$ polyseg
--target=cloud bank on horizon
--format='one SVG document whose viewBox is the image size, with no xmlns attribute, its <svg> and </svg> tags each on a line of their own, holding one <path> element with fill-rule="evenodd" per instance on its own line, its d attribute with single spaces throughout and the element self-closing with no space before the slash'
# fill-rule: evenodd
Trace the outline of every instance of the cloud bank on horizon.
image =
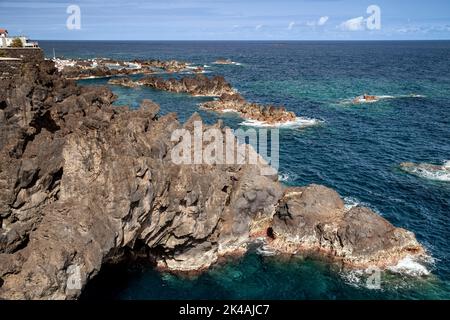
<svg viewBox="0 0 450 320">
<path fill-rule="evenodd" d="M 413 40 L 450 39 L 450 1 L 446 0 L 369 0 L 258 0 L 173 0 L 157 1 L 131 0 L 127 2 L 116 0 L 45 0 L 41 1 L 29 0 L 1 0 L 0 5 L 0 28 L 7 28 L 11 34 L 25 34 L 35 39 L 100 40 L 395 40 Z M 66 10 L 71 4 L 80 7 L 80 28 L 67 28 L 67 21 L 70 15 Z M 373 13 L 367 9 L 373 6 L 380 9 L 378 22 Z M 376 23 L 379 23 L 379 28 L 375 28 Z"/>
</svg>

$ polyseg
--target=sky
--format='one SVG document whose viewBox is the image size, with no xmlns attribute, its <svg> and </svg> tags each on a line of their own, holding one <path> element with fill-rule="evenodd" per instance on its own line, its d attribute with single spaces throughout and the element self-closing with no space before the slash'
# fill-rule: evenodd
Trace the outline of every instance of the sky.
<svg viewBox="0 0 450 320">
<path fill-rule="evenodd" d="M 0 0 L 0 28 L 6 28 L 11 35 L 26 35 L 35 40 L 431 40 L 450 39 L 450 0 L 261 0 L 128 0 L 74 0 L 70 1 L 56 0 Z"/>
</svg>

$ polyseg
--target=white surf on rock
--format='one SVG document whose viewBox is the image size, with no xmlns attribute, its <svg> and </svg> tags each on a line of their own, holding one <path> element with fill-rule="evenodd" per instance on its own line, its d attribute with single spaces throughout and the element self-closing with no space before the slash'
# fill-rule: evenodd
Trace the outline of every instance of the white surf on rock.
<svg viewBox="0 0 450 320">
<path fill-rule="evenodd" d="M 450 182 L 450 161 L 445 160 L 442 165 L 437 165 L 426 163 L 402 163 L 400 166 L 401 170 L 410 174 L 426 179 L 430 180 L 446 182 Z"/>
<path fill-rule="evenodd" d="M 321 120 L 304 117 L 297 117 L 295 121 L 282 122 L 278 123 L 270 123 L 262 121 L 255 120 L 251 120 L 251 119 L 243 121 L 240 125 L 245 126 L 262 127 L 285 128 L 303 128 L 315 126 L 319 125 L 323 123 Z"/>
</svg>

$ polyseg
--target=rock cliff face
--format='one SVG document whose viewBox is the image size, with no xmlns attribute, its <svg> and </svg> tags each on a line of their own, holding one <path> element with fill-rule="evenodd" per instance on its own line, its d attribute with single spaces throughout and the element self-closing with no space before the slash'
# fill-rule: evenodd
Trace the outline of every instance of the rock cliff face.
<svg viewBox="0 0 450 320">
<path fill-rule="evenodd" d="M 144 101 L 137 112 L 124 107 L 113 107 L 114 96 L 106 87 L 81 87 L 61 77 L 50 61 L 25 65 L 20 76 L 1 84 L 0 100 L 0 299 L 77 299 L 88 281 L 94 277 L 104 264 L 117 262 L 131 252 L 142 254 L 161 268 L 180 271 L 198 271 L 208 267 L 224 255 L 245 252 L 248 243 L 255 237 L 268 235 L 267 240 L 277 250 L 288 253 L 298 252 L 305 243 L 311 249 L 334 252 L 348 262 L 368 261 L 376 264 L 393 263 L 408 254 L 422 254 L 422 249 L 411 233 L 394 227 L 385 220 L 367 209 L 359 208 L 345 211 L 341 200 L 333 191 L 316 186 L 285 191 L 275 177 L 260 176 L 261 165 L 175 165 L 171 158 L 171 151 L 177 142 L 170 140 L 173 130 L 183 128 L 192 132 L 194 121 L 202 121 L 196 113 L 183 125 L 178 122 L 174 113 L 158 118 L 159 107 L 151 101 Z M 219 122 L 215 127 L 223 130 Z"/>
<path fill-rule="evenodd" d="M 0 48 L 0 57 L 4 57 L 15 58 L 21 59 L 24 62 L 38 62 L 43 60 L 44 58 L 44 54 L 42 50 L 38 48 Z"/>
<path fill-rule="evenodd" d="M 173 131 L 181 126 L 173 113 L 158 119 L 158 106 L 149 101 L 143 101 L 140 111 L 133 111 L 111 106 L 114 96 L 105 88 L 82 88 L 60 77 L 50 62 L 42 62 L 40 66 L 26 65 L 23 74 L 3 89 L 7 98 L 1 102 L 0 119 L 1 154 L 0 171 L 0 274 L 1 282 L 0 295 L 4 298 L 76 298 L 86 282 L 96 274 L 103 264 L 120 258 L 124 251 L 142 246 L 153 252 L 159 266 L 184 271 L 206 268 L 217 260 L 220 255 L 245 247 L 253 218 L 259 211 L 272 210 L 281 194 L 281 186 L 266 176 L 255 178 L 260 169 L 254 166 L 181 166 L 172 163 L 170 151 L 174 144 L 170 139 Z M 81 287 L 72 290 L 67 281 L 74 269 L 79 270 Z M 190 130 L 194 120 L 202 120 L 195 114 L 183 127 Z M 250 201 L 244 199 L 247 192 L 259 195 Z M 250 205 L 249 210 L 239 214 L 239 210 Z"/>
</svg>

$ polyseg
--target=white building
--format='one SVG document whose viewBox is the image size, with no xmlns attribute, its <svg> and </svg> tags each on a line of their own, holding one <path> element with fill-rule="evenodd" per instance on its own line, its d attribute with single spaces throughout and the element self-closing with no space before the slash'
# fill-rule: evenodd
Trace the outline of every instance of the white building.
<svg viewBox="0 0 450 320">
<path fill-rule="evenodd" d="M 0 47 L 7 47 L 7 42 L 6 40 L 8 36 L 8 31 L 5 29 L 0 29 Z"/>
<path fill-rule="evenodd" d="M 11 47 L 12 43 L 14 39 L 18 38 L 22 41 L 23 47 L 31 48 L 36 47 L 38 47 L 38 43 L 29 41 L 27 37 L 23 36 L 9 36 L 8 31 L 5 29 L 0 29 L 0 47 L 6 48 L 7 47 Z"/>
</svg>

